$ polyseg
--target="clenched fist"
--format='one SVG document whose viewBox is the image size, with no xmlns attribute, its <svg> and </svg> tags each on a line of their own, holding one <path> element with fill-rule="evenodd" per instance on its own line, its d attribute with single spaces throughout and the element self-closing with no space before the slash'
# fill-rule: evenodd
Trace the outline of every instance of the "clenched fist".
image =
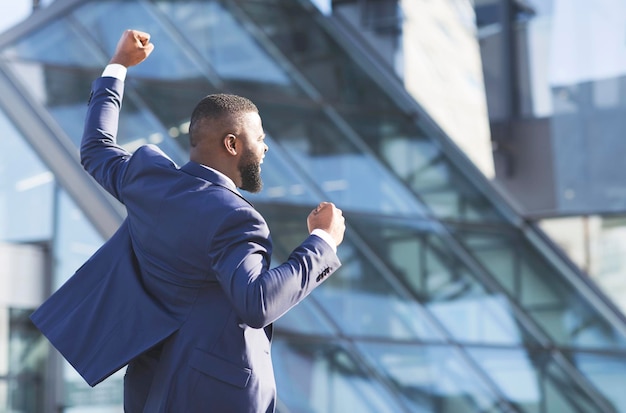
<svg viewBox="0 0 626 413">
<path fill-rule="evenodd" d="M 322 202 L 310 213 L 307 219 L 307 224 L 309 232 L 311 232 L 315 229 L 321 229 L 329 233 L 334 240 L 337 246 L 343 241 L 345 230 L 345 219 L 342 214 L 342 211 L 332 203 L 328 202 Z"/>
<path fill-rule="evenodd" d="M 120 64 L 126 67 L 134 66 L 140 63 L 148 57 L 152 52 L 155 46 L 150 41 L 150 34 L 136 30 L 131 30 L 129 29 L 124 32 L 119 40 L 114 54 L 109 63 L 115 63 Z"/>
</svg>

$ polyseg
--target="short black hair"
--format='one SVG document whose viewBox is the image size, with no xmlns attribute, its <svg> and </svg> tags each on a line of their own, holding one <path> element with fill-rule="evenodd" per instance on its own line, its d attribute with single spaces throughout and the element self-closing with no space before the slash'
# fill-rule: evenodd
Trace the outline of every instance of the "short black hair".
<svg viewBox="0 0 626 413">
<path fill-rule="evenodd" d="M 196 136 L 205 120 L 212 121 L 218 121 L 224 119 L 229 116 L 235 116 L 250 112 L 254 112 L 258 113 L 258 109 L 254 103 L 247 98 L 241 96 L 230 94 L 218 93 L 220 94 L 212 94 L 205 97 L 197 104 L 192 113 L 189 129 L 190 144 L 194 147 L 197 143 Z"/>
</svg>

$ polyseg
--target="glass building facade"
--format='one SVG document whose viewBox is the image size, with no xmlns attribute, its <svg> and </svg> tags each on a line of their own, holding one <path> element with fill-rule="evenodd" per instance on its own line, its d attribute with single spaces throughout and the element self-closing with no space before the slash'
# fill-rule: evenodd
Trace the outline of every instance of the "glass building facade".
<svg viewBox="0 0 626 413">
<path fill-rule="evenodd" d="M 626 412 L 626 397 L 621 384 L 626 377 L 626 320 L 614 306 L 533 224 L 523 220 L 405 90 L 395 75 L 378 65 L 366 47 L 346 37 L 332 15 L 324 15 L 308 0 L 120 0 L 110 1 L 58 0 L 0 37 L 0 171 L 0 251 L 16 260 L 12 247 L 37 259 L 1 275 L 2 280 L 25 281 L 12 287 L 31 294 L 0 296 L 0 410 L 11 412 L 107 413 L 120 411 L 123 370 L 91 390 L 28 323 L 27 315 L 74 272 L 114 230 L 124 217 L 123 208 L 102 192 L 81 169 L 77 153 L 91 80 L 99 76 L 124 29 L 131 27 L 149 32 L 157 48 L 147 62 L 129 71 L 118 141 L 130 150 L 148 142 L 158 145 L 181 165 L 186 160 L 189 113 L 202 96 L 215 92 L 237 93 L 251 98 L 260 109 L 270 148 L 263 166 L 264 191 L 248 197 L 268 220 L 275 245 L 274 262 L 281 262 L 306 235 L 305 216 L 321 200 L 331 200 L 345 212 L 348 228 L 339 252 L 344 267 L 276 324 L 273 353 L 281 413 L 406 412 L 525 412 L 529 413 Z"/>
<path fill-rule="evenodd" d="M 620 0 L 598 0 L 592 4 L 565 0 L 474 0 L 493 139 L 495 143 L 496 182 L 515 198 L 528 218 L 541 222 L 542 227 L 603 290 L 622 311 L 626 312 L 626 253 L 626 181 L 621 167 L 626 149 L 625 131 L 626 105 L 623 92 L 626 79 L 626 22 L 622 17 L 626 12 L 626 3 Z"/>
</svg>

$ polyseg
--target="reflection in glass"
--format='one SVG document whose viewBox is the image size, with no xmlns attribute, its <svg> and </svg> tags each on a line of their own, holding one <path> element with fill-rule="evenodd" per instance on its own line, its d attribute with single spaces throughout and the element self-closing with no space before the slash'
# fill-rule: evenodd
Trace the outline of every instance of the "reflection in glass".
<svg viewBox="0 0 626 413">
<path fill-rule="evenodd" d="M 623 379 L 626 375 L 626 357 L 622 354 L 616 355 L 579 352 L 572 352 L 568 356 L 587 379 L 597 388 L 602 390 L 602 394 L 606 396 L 609 402 L 614 406 L 623 406 L 618 410 L 622 412 L 626 410 L 622 407 L 626 405 L 626 393 L 624 390 Z"/>
<path fill-rule="evenodd" d="M 76 32 L 76 26 L 68 19 L 60 19 L 36 31 L 5 49 L 2 53 L 4 57 L 26 61 L 33 61 L 66 68 L 102 68 L 107 62 L 106 57 L 96 52 L 97 48 L 92 47 L 85 37 Z"/>
<path fill-rule="evenodd" d="M 356 232 L 371 245 L 376 245 L 375 252 L 385 264 L 429 311 L 454 339 L 463 342 L 478 342 L 494 344 L 520 344 L 526 340 L 524 330 L 518 325 L 512 306 L 507 297 L 489 292 L 472 271 L 455 255 L 436 226 L 413 220 L 409 221 L 376 218 L 378 219 L 352 219 L 351 222 Z"/>
<path fill-rule="evenodd" d="M 0 241 L 11 241 L 28 242 L 48 240 L 52 237 L 52 216 L 53 204 L 54 176 L 41 161 L 34 151 L 28 145 L 2 111 L 0 111 L 0 128 L 2 135 L 0 142 Z"/>
<path fill-rule="evenodd" d="M 500 412 L 498 397 L 489 387 L 454 350 L 446 346 L 422 346 L 394 344 L 360 344 L 359 346 L 363 351 L 400 393 L 412 412 L 437 413 L 464 412 Z"/>
<path fill-rule="evenodd" d="M 55 265 L 52 290 L 59 288 L 102 244 L 103 240 L 65 191 L 60 191 L 58 198 L 58 204 L 56 220 L 57 230 L 54 247 L 55 255 Z M 93 389 L 89 387 L 71 365 L 64 361 L 62 365 L 64 397 L 63 404 L 66 408 L 65 413 L 84 411 L 89 406 L 103 412 L 119 412 L 122 402 L 122 389 L 123 369 Z"/>
<path fill-rule="evenodd" d="M 473 343 L 508 344 L 521 344 L 523 340 L 523 334 L 515 319 L 508 299 L 503 296 L 485 294 L 481 297 L 467 298 L 460 298 L 446 302 L 434 302 L 427 307 L 446 328 L 455 339 L 462 342 Z"/>
<path fill-rule="evenodd" d="M 569 412 L 592 413 L 615 410 L 611 409 L 605 410 L 607 405 L 598 389 L 590 383 L 580 379 L 576 372 L 566 371 L 561 368 L 550 353 L 546 351 L 530 351 L 520 348 L 504 349 L 467 347 L 468 353 L 483 369 L 500 390 L 511 402 L 525 411 L 545 413 L 558 412 Z"/>
<path fill-rule="evenodd" d="M 253 33 L 246 32 L 247 27 L 240 23 L 231 12 L 227 11 L 223 5 L 216 1 L 197 1 L 177 2 L 153 0 L 156 5 L 176 26 L 184 34 L 189 45 L 201 54 L 221 78 L 231 81 L 237 81 L 272 84 L 276 86 L 288 86 L 291 82 L 282 69 L 267 54 L 257 43 Z"/>
<path fill-rule="evenodd" d="M 76 19 L 100 46 L 107 57 L 112 56 L 114 52 L 121 33 L 130 27 L 150 33 L 156 46 L 149 58 L 151 64 L 144 64 L 132 67 L 131 75 L 141 78 L 164 79 L 193 79 L 203 77 L 202 68 L 199 62 L 190 58 L 185 49 L 155 15 L 150 6 L 143 2 L 116 0 L 90 2 L 89 7 L 80 7 L 73 14 Z M 117 17 L 112 19 L 111 15 Z"/>
<path fill-rule="evenodd" d="M 345 333 L 358 336 L 385 337 L 397 339 L 414 339 L 437 340 L 441 337 L 418 304 L 393 286 L 388 279 L 375 269 L 371 261 L 348 240 L 341 245 L 343 265 L 316 293 L 315 298 L 334 321 Z"/>
<path fill-rule="evenodd" d="M 102 237 L 87 219 L 84 214 L 73 201 L 66 192 L 61 190 L 58 195 L 58 204 L 56 220 L 56 224 L 57 230 L 55 236 L 55 260 L 56 264 L 53 284 L 52 288 L 54 292 L 58 288 L 101 246 L 104 241 Z"/>
<path fill-rule="evenodd" d="M 559 344 L 579 347 L 598 348 L 626 348 L 626 341 L 622 334 L 603 317 L 586 299 L 580 291 L 576 289 L 564 278 L 551 276 L 557 272 L 546 260 L 535 252 L 524 238 L 516 234 L 459 231 L 458 235 L 472 254 L 524 309 L 543 330 L 549 336 Z"/>
<path fill-rule="evenodd" d="M 280 318 L 275 324 L 275 331 L 285 331 L 290 333 L 294 333 L 310 335 L 320 335 L 333 336 L 338 333 L 337 329 L 331 324 L 318 304 L 312 298 L 308 298 L 291 309 Z"/>
<path fill-rule="evenodd" d="M 473 185 L 469 181 L 462 171 L 431 141 L 423 141 L 412 138 L 385 142 L 387 161 L 391 167 L 430 208 L 433 214 L 442 219 L 447 219 L 467 221 L 501 221 L 502 217 L 479 190 Z M 402 170 L 396 167 L 400 163 L 409 166 Z"/>
<path fill-rule="evenodd" d="M 289 162 L 280 146 L 268 135 L 266 135 L 266 143 L 269 148 L 262 166 L 263 189 L 260 193 L 254 194 L 245 194 L 246 198 L 254 201 L 258 200 L 267 202 L 286 203 L 304 205 L 315 205 L 319 200 L 319 193 L 317 193 L 313 183 L 302 172 L 297 166 Z"/>
<path fill-rule="evenodd" d="M 414 114 L 407 114 L 405 108 L 400 107 L 338 43 L 306 10 L 289 1 L 273 4 L 243 1 L 242 8 L 281 52 L 325 101 L 333 105 L 332 109 L 361 143 L 365 143 L 373 153 L 383 157 L 384 164 L 398 175 L 438 217 L 473 221 L 486 219 L 500 221 L 500 215 L 485 197 L 442 152 L 436 138 L 429 136 L 432 132 L 425 133 L 416 123 Z M 311 134 L 311 138 L 345 136 L 345 128 L 339 136 L 336 131 L 319 129 L 318 133 Z M 371 198 L 376 200 L 380 196 L 390 199 L 397 189 L 404 193 L 405 188 L 389 187 L 390 191 L 382 191 Z M 406 197 L 407 202 L 413 202 L 411 197 Z M 328 157 L 329 162 L 337 160 Z"/>
<path fill-rule="evenodd" d="M 313 177 L 318 193 L 345 209 L 363 212 L 371 212 L 394 215 L 420 216 L 424 215 L 424 208 L 398 180 L 383 167 L 376 157 L 358 145 L 334 120 L 323 111 L 315 109 L 260 102 L 259 108 L 265 120 L 264 124 L 266 129 L 281 147 L 288 161 L 304 174 Z"/>
<path fill-rule="evenodd" d="M 49 29 L 24 34 L 15 45 L 3 51 L 3 58 L 41 108 L 47 109 L 76 145 L 80 136 L 90 81 L 97 77 L 116 45 L 120 31 L 131 26 L 151 32 L 158 47 L 148 63 L 130 71 L 120 129 L 120 142 L 131 151 L 143 143 L 157 143 L 179 164 L 186 161 L 188 117 L 197 101 L 208 93 L 227 91 L 249 96 L 259 105 L 271 147 L 263 168 L 264 192 L 250 197 L 268 220 L 274 237 L 277 264 L 307 236 L 305 218 L 317 202 L 331 199 L 345 211 L 349 228 L 339 253 L 344 265 L 332 278 L 277 323 L 274 357 L 283 412 L 494 412 L 515 411 L 536 413 L 600 411 L 596 386 L 614 403 L 624 403 L 610 379 L 623 375 L 620 356 L 601 360 L 581 353 L 559 361 L 561 348 L 551 348 L 552 356 L 528 351 L 536 341 L 519 321 L 520 308 L 558 345 L 599 349 L 623 348 L 623 337 L 524 240 L 522 235 L 501 234 L 498 225 L 506 225 L 496 205 L 484 195 L 471 171 L 457 164 L 431 126 L 396 102 L 330 33 L 302 2 L 289 0 L 245 1 L 116 1 L 79 2 Z M 26 150 L 12 145 L 19 136 L 1 116 L 0 125 L 10 139 L 0 141 L 0 215 L 0 236 L 18 239 L 51 238 L 53 176 Z M 59 286 L 103 241 L 66 194 L 58 196 L 58 213 L 53 289 Z M 84 412 L 86 402 L 101 411 L 120 411 L 122 372 L 91 391 L 68 365 L 63 367 L 66 412 Z M 463 245 L 454 249 L 443 227 L 460 221 L 467 227 L 493 228 L 495 232 L 458 231 Z M 13 183 L 21 182 L 20 188 L 41 191 L 31 198 L 19 194 Z M 482 348 L 472 350 L 473 363 L 464 358 L 468 343 Z M 326 337 L 339 338 L 346 343 L 332 345 Z M 566 369 L 578 366 L 584 376 Z M 594 385 L 585 388 L 585 378 Z"/>
<path fill-rule="evenodd" d="M 39 332 L 30 321 L 28 317 L 32 313 L 32 309 L 0 309 L 0 318 L 2 335 L 3 339 L 8 339 L 8 348 L 0 345 L 0 349 L 7 353 L 0 355 L 3 358 L 8 357 L 8 369 L 0 371 L 0 411 L 31 413 L 36 413 L 44 411 L 44 392 L 43 379 L 47 354 L 46 348 Z M 3 388 L 7 392 L 3 394 Z"/>
<path fill-rule="evenodd" d="M 343 266 L 308 298 L 316 301 L 321 311 L 346 334 L 373 337 L 385 337 L 399 339 L 411 339 L 420 338 L 430 340 L 439 340 L 440 336 L 418 303 L 404 293 L 394 280 L 381 273 L 381 268 L 362 250 L 357 249 L 350 239 L 345 239 L 338 250 Z M 307 235 L 305 221 L 310 209 L 296 209 L 292 207 L 282 208 L 276 205 L 270 207 L 263 205 L 258 208 L 267 219 L 272 231 L 276 257 L 275 262 L 282 262 L 296 245 L 300 243 Z"/>
<path fill-rule="evenodd" d="M 279 402 L 278 412 L 293 413 L 310 413 L 314 412 L 335 413 L 355 412 L 364 413 L 395 413 L 403 411 L 383 386 L 369 376 L 361 362 L 355 360 L 350 351 L 338 345 L 325 342 L 315 342 L 308 340 L 288 339 L 277 337 L 273 344 L 272 349 L 278 392 Z"/>
</svg>

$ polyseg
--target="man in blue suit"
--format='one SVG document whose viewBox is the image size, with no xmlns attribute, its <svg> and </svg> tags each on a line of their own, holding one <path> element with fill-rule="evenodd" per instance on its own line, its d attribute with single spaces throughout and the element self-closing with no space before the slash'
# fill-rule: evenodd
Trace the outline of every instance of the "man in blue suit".
<svg viewBox="0 0 626 413">
<path fill-rule="evenodd" d="M 270 350 L 273 322 L 306 297 L 341 265 L 335 251 L 344 238 L 345 225 L 341 210 L 324 201 L 306 218 L 310 234 L 291 254 L 285 264 L 269 269 L 272 246 L 268 227 L 262 216 L 239 193 L 237 188 L 257 193 L 261 188 L 260 165 L 267 150 L 259 111 L 249 99 L 227 94 L 210 95 L 200 101 L 192 114 L 190 128 L 190 161 L 180 168 L 156 147 L 147 144 L 131 154 L 115 143 L 126 69 L 142 62 L 154 50 L 148 34 L 130 29 L 123 34 L 110 63 L 93 85 L 81 147 L 81 160 L 86 170 L 109 192 L 127 206 L 128 216 L 120 228 L 75 274 L 32 315 L 31 319 L 92 387 L 128 363 L 124 384 L 125 412 L 174 413 L 215 412 L 274 412 L 276 393 Z"/>
</svg>

